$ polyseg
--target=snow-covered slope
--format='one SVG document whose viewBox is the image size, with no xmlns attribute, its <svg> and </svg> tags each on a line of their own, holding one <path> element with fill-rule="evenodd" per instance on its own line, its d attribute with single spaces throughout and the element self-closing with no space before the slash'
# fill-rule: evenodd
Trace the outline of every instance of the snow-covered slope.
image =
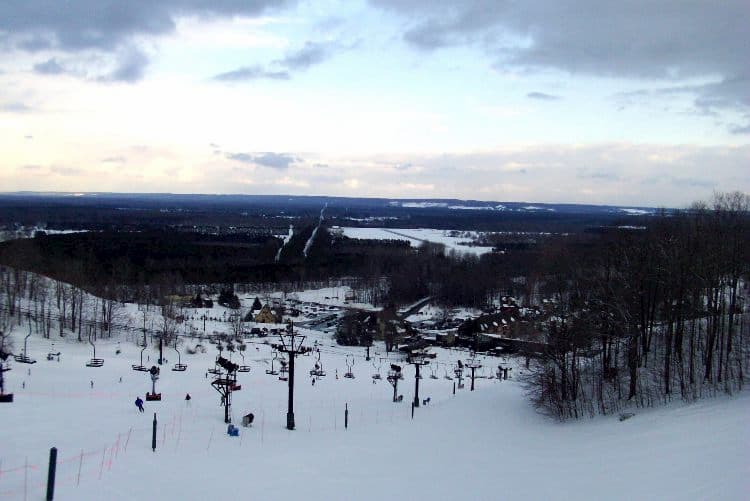
<svg viewBox="0 0 750 501">
<path fill-rule="evenodd" d="M 51 341 L 31 337 L 29 352 L 40 361 L 31 366 L 14 363 L 7 382 L 17 402 L 0 405 L 0 499 L 24 499 L 42 499 L 49 447 L 58 446 L 60 455 L 56 500 L 140 499 L 180 500 L 229 499 L 383 500 L 388 498 L 437 500 L 554 499 L 745 499 L 750 489 L 750 429 L 747 425 L 750 405 L 749 394 L 645 411 L 621 423 L 616 416 L 560 424 L 537 414 L 526 402 L 519 380 L 478 379 L 476 392 L 463 389 L 452 395 L 453 382 L 444 378 L 450 366 L 438 366 L 433 380 L 429 366 L 423 370 L 420 395 L 432 401 L 416 410 L 414 420 L 409 419 L 414 380 L 411 366 L 399 388 L 405 400 L 398 404 L 391 403 L 391 387 L 383 380 L 374 385 L 370 376 L 377 369 L 363 360 L 364 349 L 348 350 L 334 345 L 317 333 L 302 330 L 321 345 L 321 359 L 328 374 L 313 385 L 307 374 L 316 357 L 299 357 L 295 405 L 297 430 L 285 430 L 286 383 L 264 373 L 272 352 L 266 345 L 250 345 L 246 356 L 253 370 L 238 377 L 243 389 L 235 394 L 234 411 L 235 423 L 244 412 L 256 413 L 252 428 L 241 428 L 240 437 L 227 437 L 218 395 L 204 376 L 217 352 L 211 344 L 207 354 L 183 355 L 188 371 L 178 374 L 167 369 L 177 360 L 172 349 L 157 388 L 165 397 L 161 403 L 146 402 L 146 414 L 137 413 L 132 401 L 151 387 L 147 375 L 129 369 L 139 351 L 136 346 L 122 342 L 116 356 L 117 342 L 99 343 L 96 354 L 106 359 L 103 368 L 85 368 L 90 352 L 86 345 L 57 341 L 55 347 L 63 352 L 60 362 L 43 360 Z M 342 378 L 346 353 L 355 354 L 355 380 Z M 157 451 L 151 452 L 151 422 L 155 411 L 159 418 Z M 438 350 L 437 362 L 450 362 L 466 353 Z M 349 404 L 349 429 L 343 429 L 344 405 Z M 383 377 L 391 361 L 376 359 Z M 189 407 L 183 399 L 188 391 L 193 398 Z M 488 368 L 502 361 L 487 358 Z"/>
</svg>

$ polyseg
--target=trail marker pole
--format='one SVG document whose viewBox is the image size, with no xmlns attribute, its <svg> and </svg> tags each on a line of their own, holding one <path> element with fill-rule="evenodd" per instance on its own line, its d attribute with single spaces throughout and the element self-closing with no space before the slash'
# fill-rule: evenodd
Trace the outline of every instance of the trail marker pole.
<svg viewBox="0 0 750 501">
<path fill-rule="evenodd" d="M 46 497 L 46 501 L 52 501 L 54 497 L 55 477 L 56 472 L 57 452 L 57 448 L 53 446 L 50 450 L 50 455 L 48 473 L 47 486 Z"/>
<path fill-rule="evenodd" d="M 157 430 L 157 417 L 155 412 L 154 415 L 152 426 L 152 440 L 151 444 L 152 448 L 152 450 L 154 453 L 156 448 Z"/>
</svg>

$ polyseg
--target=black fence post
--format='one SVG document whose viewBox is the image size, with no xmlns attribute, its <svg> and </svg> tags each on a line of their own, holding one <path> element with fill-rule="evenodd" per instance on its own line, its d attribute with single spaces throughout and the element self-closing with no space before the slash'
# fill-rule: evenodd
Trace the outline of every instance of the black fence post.
<svg viewBox="0 0 750 501">
<path fill-rule="evenodd" d="M 454 380 L 453 385 L 453 395 L 455 395 L 456 391 L 456 384 Z"/>
<path fill-rule="evenodd" d="M 414 401 L 412 401 L 411 408 L 411 417 L 413 420 L 414 416 L 414 412 L 415 406 Z"/>
<path fill-rule="evenodd" d="M 56 446 L 50 449 L 50 454 L 48 474 L 47 484 L 46 499 L 48 501 L 52 501 L 54 497 L 55 478 L 56 472 L 57 450 Z"/>
<path fill-rule="evenodd" d="M 348 403 L 346 403 L 345 406 L 345 429 L 349 428 L 348 427 L 348 417 L 349 413 L 348 408 Z"/>
<path fill-rule="evenodd" d="M 152 430 L 152 450 L 154 453 L 156 448 L 157 430 L 157 420 L 156 413 L 154 413 L 153 423 Z"/>
</svg>

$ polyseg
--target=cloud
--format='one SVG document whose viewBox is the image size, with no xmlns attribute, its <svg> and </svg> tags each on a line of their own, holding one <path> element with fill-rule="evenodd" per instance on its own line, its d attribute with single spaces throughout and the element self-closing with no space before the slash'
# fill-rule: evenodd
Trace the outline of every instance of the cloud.
<svg viewBox="0 0 750 501">
<path fill-rule="evenodd" d="M 444 2 L 437 9 L 434 0 L 369 0 L 372 5 L 398 14 L 408 20 L 402 36 L 406 43 L 420 50 L 429 51 L 452 46 L 474 46 L 483 51 L 497 68 L 557 70 L 600 77 L 659 80 L 677 82 L 694 78 L 713 79 L 715 83 L 691 88 L 697 107 L 709 110 L 721 109 L 750 110 L 749 84 L 750 60 L 747 56 L 747 27 L 750 23 L 750 11 L 745 0 L 728 0 L 720 2 L 685 2 L 681 0 L 633 0 L 625 2 L 603 2 L 599 0 L 526 0 L 519 2 L 505 2 L 494 0 L 455 0 Z"/>
<path fill-rule="evenodd" d="M 0 46 L 33 53 L 52 50 L 84 58 L 92 53 L 115 55 L 115 68 L 110 72 L 98 77 L 99 81 L 120 82 L 133 82 L 142 78 L 149 57 L 137 47 L 144 39 L 168 35 L 175 31 L 177 18 L 187 16 L 210 17 L 256 17 L 268 11 L 292 4 L 294 0 L 166 0 L 155 2 L 136 0 L 127 1 L 115 0 L 78 0 L 69 2 L 42 0 L 0 1 Z M 60 68 L 50 63 L 52 58 L 34 70 L 49 75 L 63 73 Z"/>
<path fill-rule="evenodd" d="M 128 44 L 136 37 L 165 35 L 174 32 L 177 17 L 191 15 L 207 17 L 257 16 L 270 9 L 282 7 L 293 2 L 285 0 L 249 0 L 245 1 L 229 0 L 162 0 L 158 2 L 134 0 L 126 2 L 119 0 L 79 0 L 68 2 L 41 0 L 25 0 L 17 2 L 0 2 L 0 32 L 5 33 L 5 39 L 18 48 L 29 51 L 44 50 L 51 48 L 72 52 L 88 49 L 111 51 Z"/>
<path fill-rule="evenodd" d="M 66 71 L 58 62 L 56 58 L 51 58 L 46 61 L 42 63 L 38 63 L 33 66 L 33 71 L 38 74 L 49 75 L 56 75 L 66 73 Z"/>
<path fill-rule="evenodd" d="M 259 65 L 244 66 L 231 71 L 215 75 L 212 80 L 225 81 L 244 81 L 264 79 L 281 80 L 289 80 L 294 72 L 303 71 L 330 58 L 337 50 L 341 50 L 341 46 L 336 43 L 321 43 L 307 41 L 303 47 L 295 51 L 289 52 L 282 58 L 275 60 L 267 67 Z"/>
<path fill-rule="evenodd" d="M 26 113 L 32 111 L 33 109 L 27 105 L 21 102 L 11 102 L 0 105 L 0 111 L 4 112 L 15 113 Z"/>
<path fill-rule="evenodd" d="M 580 179 L 589 179 L 607 181 L 620 181 L 622 180 L 621 176 L 614 172 L 609 170 L 599 169 L 595 169 L 587 167 L 581 167 L 576 170 L 576 177 Z"/>
<path fill-rule="evenodd" d="M 302 48 L 296 51 L 288 53 L 283 59 L 276 61 L 279 65 L 290 70 L 303 70 L 320 63 L 324 61 L 330 57 L 335 47 L 335 44 L 308 42 Z"/>
<path fill-rule="evenodd" d="M 104 163 L 123 163 L 127 162 L 127 158 L 123 156 L 119 155 L 117 156 L 107 157 L 102 159 L 101 162 Z"/>
<path fill-rule="evenodd" d="M 212 79 L 214 80 L 227 82 L 242 81 L 265 79 L 278 80 L 290 80 L 290 74 L 286 71 L 270 71 L 265 69 L 261 66 L 246 66 L 235 69 L 235 70 L 215 75 Z"/>
<path fill-rule="evenodd" d="M 54 166 L 49 168 L 51 173 L 57 174 L 61 176 L 78 176 L 83 175 L 84 171 L 78 168 L 61 166 Z"/>
<path fill-rule="evenodd" d="M 531 92 L 527 94 L 527 98 L 538 100 L 546 101 L 550 101 L 561 100 L 560 96 L 552 95 L 544 93 L 538 92 Z"/>
<path fill-rule="evenodd" d="M 143 78 L 147 66 L 149 62 L 147 55 L 140 50 L 131 47 L 118 57 L 115 68 L 110 72 L 98 78 L 101 82 L 118 82 L 133 83 Z"/>
<path fill-rule="evenodd" d="M 746 134 L 750 134 L 750 119 L 749 117 L 748 122 L 746 125 L 734 125 L 730 126 L 730 132 L 733 134 L 742 135 Z"/>
<path fill-rule="evenodd" d="M 226 156 L 228 159 L 238 161 L 244 163 L 252 164 L 275 169 L 286 169 L 291 165 L 299 161 L 300 159 L 294 156 L 284 153 L 265 152 L 261 153 L 227 153 Z"/>
</svg>

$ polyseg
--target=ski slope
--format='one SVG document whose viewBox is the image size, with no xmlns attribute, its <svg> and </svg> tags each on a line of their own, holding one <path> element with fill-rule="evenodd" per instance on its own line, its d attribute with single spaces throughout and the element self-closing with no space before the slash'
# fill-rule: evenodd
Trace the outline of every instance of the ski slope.
<svg viewBox="0 0 750 501">
<path fill-rule="evenodd" d="M 364 360 L 364 350 L 336 347 L 321 334 L 300 329 L 311 344 L 318 341 L 326 376 L 312 384 L 308 373 L 317 357 L 298 357 L 295 399 L 296 431 L 285 430 L 287 384 L 265 373 L 273 356 L 269 346 L 250 344 L 245 356 L 253 371 L 238 376 L 243 389 L 234 394 L 233 416 L 235 424 L 246 411 L 256 414 L 252 428 L 240 428 L 240 437 L 228 437 L 218 396 L 204 376 L 218 352 L 210 343 L 206 354 L 182 355 L 189 368 L 183 374 L 168 370 L 177 360 L 175 350 L 168 350 L 156 391 L 163 393 L 163 402 L 146 402 L 146 414 L 139 414 L 132 402 L 152 387 L 148 375 L 129 368 L 138 360 L 139 348 L 130 343 L 111 341 L 97 344 L 97 355 L 105 359 L 103 368 L 84 367 L 91 354 L 89 345 L 55 339 L 61 362 L 44 360 L 51 341 L 33 337 L 29 339 L 29 353 L 39 361 L 32 365 L 13 363 L 6 382 L 17 401 L 0 406 L 0 499 L 43 499 L 49 447 L 57 446 L 60 459 L 55 500 L 183 500 L 222 499 L 305 500 L 462 499 L 746 499 L 750 488 L 750 399 L 746 392 L 733 398 L 718 398 L 687 406 L 677 403 L 665 408 L 642 411 L 623 423 L 613 416 L 559 424 L 536 413 L 526 402 L 518 375 L 524 368 L 515 366 L 510 380 L 478 379 L 474 393 L 462 388 L 453 396 L 449 365 L 436 365 L 436 379 L 432 379 L 429 365 L 423 369 L 419 396 L 432 400 L 409 417 L 414 386 L 413 367 L 404 365 L 405 379 L 400 382 L 401 403 L 391 403 L 392 390 L 386 381 L 371 382 L 376 368 Z M 448 364 L 467 353 L 437 349 L 437 362 Z M 347 353 L 355 354 L 354 379 L 343 379 Z M 151 428 L 154 411 L 158 418 L 157 451 L 151 451 Z M 502 360 L 487 358 L 479 372 L 485 377 Z M 349 409 L 349 428 L 343 429 L 345 403 Z M 384 378 L 390 360 L 383 360 L 380 372 Z M 145 353 L 153 363 L 157 356 L 150 347 Z M 15 346 L 23 345 L 20 326 Z M 183 397 L 188 391 L 193 398 L 188 406 Z"/>
</svg>

